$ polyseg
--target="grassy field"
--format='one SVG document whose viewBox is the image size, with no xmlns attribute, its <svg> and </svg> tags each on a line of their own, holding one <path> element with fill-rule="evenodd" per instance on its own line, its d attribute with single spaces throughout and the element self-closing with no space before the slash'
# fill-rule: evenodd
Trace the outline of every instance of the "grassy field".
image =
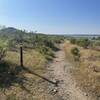
<svg viewBox="0 0 100 100">
<path fill-rule="evenodd" d="M 39 83 L 42 79 L 39 77 L 33 74 L 28 71 L 23 69 L 20 65 L 20 61 L 19 56 L 20 58 L 19 51 L 7 51 L 6 56 L 4 59 L 4 62 L 0 63 L 0 77 L 1 75 L 0 82 L 0 98 L 4 99 L 5 100 L 25 100 L 26 98 L 32 100 L 33 96 L 37 96 L 38 94 L 37 88 L 39 87 Z M 46 71 L 46 67 L 47 59 L 41 54 L 37 51 L 33 49 L 34 50 L 30 49 L 27 49 L 29 50 L 25 50 L 23 54 L 24 58 L 23 56 L 24 63 L 24 67 L 38 74 L 39 75 L 44 76 L 44 74 Z M 41 100 L 40 98 L 42 97 L 37 97 Z"/>
<path fill-rule="evenodd" d="M 9 40 L 1 39 L 0 40 L 0 47 L 7 47 L 8 41 Z"/>
<path fill-rule="evenodd" d="M 41 82 L 45 82 L 45 78 L 44 76 L 47 70 L 47 63 L 53 59 L 54 57 L 54 52 L 59 49 L 58 48 L 57 45 L 63 41 L 63 37 L 61 36 L 52 36 L 41 34 L 26 33 L 19 30 L 13 29 L 15 33 L 13 33 L 9 32 L 9 37 L 8 34 L 5 32 L 4 32 L 6 36 L 3 35 L 3 33 L 1 33 L 2 35 L 2 37 L 0 37 L 0 57 L 2 57 L 1 55 L 3 50 L 5 50 L 5 55 L 2 60 L 0 58 L 0 98 L 3 100 L 33 100 L 34 96 L 35 98 L 36 96 L 37 100 L 42 100 L 45 96 L 43 95 L 46 95 L 48 99 L 48 95 L 49 94 L 45 93 L 46 85 L 43 83 Z M 20 51 L 19 46 L 21 42 L 23 45 L 23 63 L 24 67 L 20 66 Z M 18 31 L 19 33 L 19 34 L 17 33 Z M 23 38 L 20 37 L 23 36 Z M 12 30 L 11 28 L 10 30 Z M 42 90 L 42 94 L 41 92 Z"/>
<path fill-rule="evenodd" d="M 69 41 L 66 41 L 64 49 L 66 54 L 66 59 L 67 59 L 72 63 L 74 67 L 73 68 L 73 76 L 75 76 L 75 78 L 77 81 L 79 86 L 83 88 L 81 89 L 87 93 L 88 96 L 88 93 L 92 94 L 92 96 L 96 97 L 97 100 L 98 100 L 98 99 L 100 95 L 100 52 L 95 50 L 89 49 L 85 49 L 76 45 L 71 44 Z M 74 61 L 73 56 L 71 53 L 71 49 L 74 47 L 76 47 L 80 50 L 81 58 L 80 56 L 80 61 L 76 62 L 78 61 Z"/>
</svg>

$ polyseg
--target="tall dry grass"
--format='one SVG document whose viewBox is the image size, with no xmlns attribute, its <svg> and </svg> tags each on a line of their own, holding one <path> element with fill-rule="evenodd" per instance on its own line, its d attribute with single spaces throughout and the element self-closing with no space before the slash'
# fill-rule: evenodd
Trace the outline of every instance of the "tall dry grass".
<svg viewBox="0 0 100 100">
<path fill-rule="evenodd" d="M 100 99 L 100 52 L 98 51 L 97 51 L 90 49 L 84 49 L 80 47 L 79 47 L 76 45 L 71 44 L 69 41 L 66 41 L 64 48 L 66 56 L 66 57 L 73 65 L 73 75 L 75 78 L 78 84 L 77 85 L 84 91 L 88 93 L 86 94 L 90 93 L 93 96 L 98 100 L 99 97 Z M 78 47 L 80 51 L 81 55 L 80 62 L 75 62 L 73 58 L 73 55 L 70 53 L 72 52 L 70 52 L 73 47 Z"/>
</svg>

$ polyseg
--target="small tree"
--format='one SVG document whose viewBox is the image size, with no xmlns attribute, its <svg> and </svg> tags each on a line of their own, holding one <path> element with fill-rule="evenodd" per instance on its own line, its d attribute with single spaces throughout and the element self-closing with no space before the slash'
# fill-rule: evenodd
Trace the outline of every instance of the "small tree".
<svg viewBox="0 0 100 100">
<path fill-rule="evenodd" d="M 80 52 L 78 48 L 76 47 L 75 47 L 71 49 L 71 53 L 73 54 L 74 58 L 75 61 L 79 61 L 80 59 Z"/>
</svg>

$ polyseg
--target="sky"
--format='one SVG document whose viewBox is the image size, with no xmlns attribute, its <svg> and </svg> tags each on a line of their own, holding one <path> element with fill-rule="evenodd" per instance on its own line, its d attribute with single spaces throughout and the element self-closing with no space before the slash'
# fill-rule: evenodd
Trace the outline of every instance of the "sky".
<svg viewBox="0 0 100 100">
<path fill-rule="evenodd" d="M 100 34 L 100 0 L 0 0 L 0 25 L 4 25 L 8 27 L 13 27 L 21 29 L 25 29 L 29 31 L 36 31 L 41 33 L 52 34 L 85 34 L 83 33 L 90 34 Z"/>
</svg>

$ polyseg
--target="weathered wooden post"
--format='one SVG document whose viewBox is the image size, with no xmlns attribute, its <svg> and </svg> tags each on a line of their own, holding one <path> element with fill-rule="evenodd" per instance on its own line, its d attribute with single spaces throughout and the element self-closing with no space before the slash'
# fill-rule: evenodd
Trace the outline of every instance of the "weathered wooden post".
<svg viewBox="0 0 100 100">
<path fill-rule="evenodd" d="M 20 44 L 20 66 L 24 67 L 23 66 L 23 46 L 24 45 Z"/>
</svg>

